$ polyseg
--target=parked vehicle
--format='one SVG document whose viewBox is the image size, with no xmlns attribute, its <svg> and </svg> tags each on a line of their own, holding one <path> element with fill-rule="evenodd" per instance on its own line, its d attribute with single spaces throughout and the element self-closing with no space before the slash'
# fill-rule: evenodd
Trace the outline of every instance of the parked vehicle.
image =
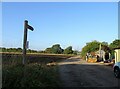
<svg viewBox="0 0 120 89">
<path fill-rule="evenodd" d="M 116 62 L 113 67 L 114 69 L 114 74 L 116 78 L 120 78 L 120 62 Z"/>
<path fill-rule="evenodd" d="M 116 78 L 120 78 L 120 47 L 116 47 L 118 48 L 114 48 L 115 54 L 115 63 L 113 67 L 114 69 L 114 74 Z"/>
</svg>

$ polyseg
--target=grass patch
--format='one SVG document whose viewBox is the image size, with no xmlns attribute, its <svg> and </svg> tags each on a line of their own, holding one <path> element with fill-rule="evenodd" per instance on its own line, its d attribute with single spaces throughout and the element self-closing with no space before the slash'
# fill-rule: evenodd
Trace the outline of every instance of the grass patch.
<svg viewBox="0 0 120 89">
<path fill-rule="evenodd" d="M 36 63 L 34 64 L 30 64 L 25 66 L 21 65 L 8 66 L 8 65 L 3 67 L 3 76 L 2 83 L 3 87 L 59 87 L 59 83 L 58 76 L 57 66 L 48 67 L 44 65 L 36 64 Z"/>
<path fill-rule="evenodd" d="M 64 55 L 47 55 L 43 54 L 45 55 L 31 54 L 27 55 L 27 65 L 23 66 L 22 63 L 22 54 L 4 54 L 6 53 L 2 54 L 2 85 L 3 89 L 5 87 L 28 87 L 26 88 L 33 87 L 43 87 L 41 88 L 50 87 L 48 88 L 53 87 L 60 87 L 60 81 L 59 77 L 58 68 L 57 66 L 48 66 L 45 64 L 52 62 L 50 61 L 55 62 L 59 62 L 67 58 L 71 57 L 72 56 Z"/>
</svg>

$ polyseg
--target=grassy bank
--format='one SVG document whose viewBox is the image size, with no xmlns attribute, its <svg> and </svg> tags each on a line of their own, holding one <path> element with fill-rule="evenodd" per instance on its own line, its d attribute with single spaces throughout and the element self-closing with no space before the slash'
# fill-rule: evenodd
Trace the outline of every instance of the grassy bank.
<svg viewBox="0 0 120 89">
<path fill-rule="evenodd" d="M 3 87 L 28 87 L 26 88 L 31 87 L 59 87 L 59 81 L 60 83 L 59 76 L 57 66 L 47 66 L 46 64 L 52 61 L 57 62 L 61 61 L 69 57 L 71 57 L 72 56 L 51 55 L 27 55 L 27 65 L 23 66 L 22 63 L 22 55 L 20 54 L 3 54 L 2 57 L 2 63 L 3 61 L 2 67 L 3 65 L 2 71 L 3 75 L 2 84 Z"/>
<path fill-rule="evenodd" d="M 21 65 L 8 66 L 4 66 L 3 69 L 3 78 L 2 83 L 3 87 L 59 87 L 59 85 L 57 84 L 59 84 L 57 68 L 56 66 L 51 67 L 43 66 L 45 65 L 34 64 L 30 64 L 25 66 Z"/>
</svg>

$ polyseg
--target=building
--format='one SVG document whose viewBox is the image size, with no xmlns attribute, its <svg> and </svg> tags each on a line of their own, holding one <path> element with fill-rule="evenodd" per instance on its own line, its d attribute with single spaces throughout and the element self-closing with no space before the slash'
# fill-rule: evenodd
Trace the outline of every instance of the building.
<svg viewBox="0 0 120 89">
<path fill-rule="evenodd" d="M 97 60 L 104 61 L 105 61 L 105 51 L 104 50 L 100 50 L 95 53 L 95 54 L 99 56 L 99 59 Z"/>
<path fill-rule="evenodd" d="M 115 51 L 115 63 L 118 62 L 120 62 L 120 47 L 114 49 Z"/>
</svg>

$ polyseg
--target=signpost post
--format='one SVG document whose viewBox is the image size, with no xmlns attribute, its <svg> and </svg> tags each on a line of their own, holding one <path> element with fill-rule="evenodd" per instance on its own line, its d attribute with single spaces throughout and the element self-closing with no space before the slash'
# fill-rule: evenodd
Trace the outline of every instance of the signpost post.
<svg viewBox="0 0 120 89">
<path fill-rule="evenodd" d="M 27 40 L 27 31 L 29 28 L 32 32 L 34 30 L 33 27 L 32 28 L 29 24 L 28 26 L 28 21 L 26 19 L 24 22 L 24 33 L 23 46 L 23 66 L 26 62 L 26 52 L 27 46 L 26 48 Z"/>
</svg>

